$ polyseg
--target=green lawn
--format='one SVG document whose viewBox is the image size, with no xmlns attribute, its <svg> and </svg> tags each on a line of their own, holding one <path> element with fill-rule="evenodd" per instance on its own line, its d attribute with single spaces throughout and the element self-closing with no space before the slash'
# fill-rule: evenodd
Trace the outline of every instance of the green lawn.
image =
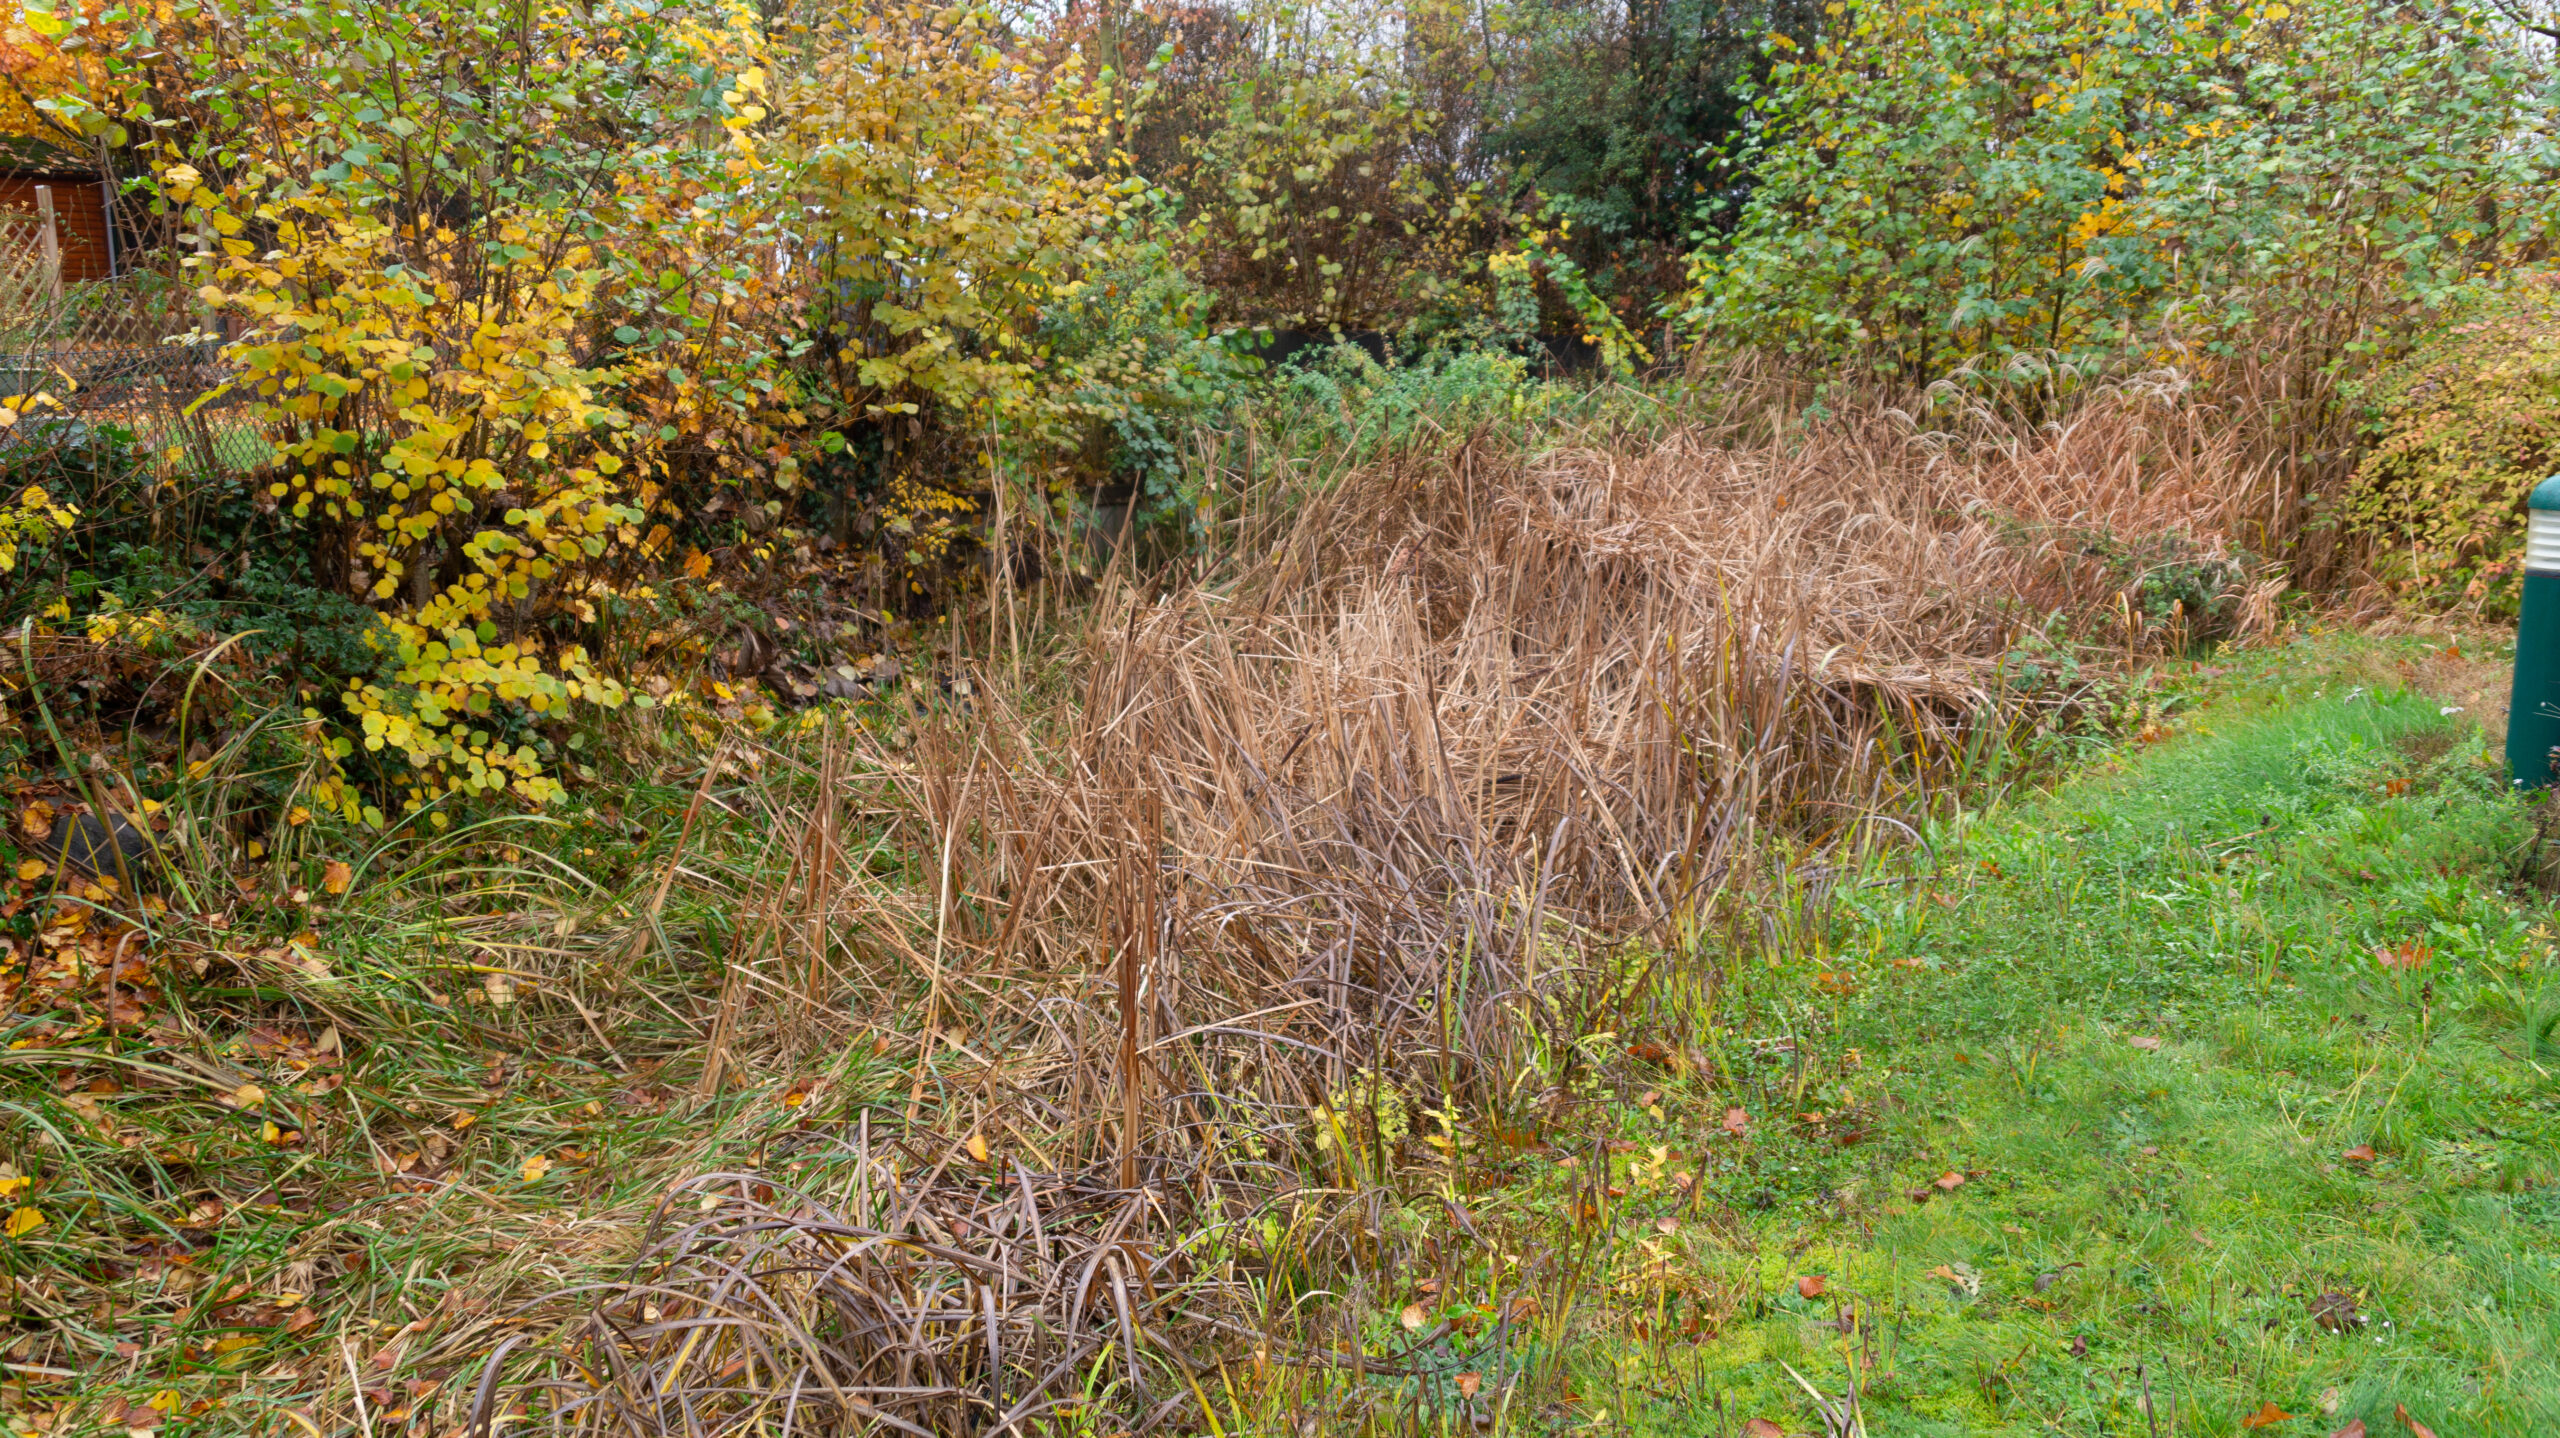
<svg viewBox="0 0 2560 1438">
<path fill-rule="evenodd" d="M 1660 1117 L 1626 1101 L 1609 1249 L 1616 1288 L 1556 1335 L 1572 1394 L 1545 1423 L 1641 1433 L 1823 1432 L 1804 1382 L 1837 1399 L 1855 1383 L 1869 1434 L 2285 1434 L 2406 1431 L 2398 1410 L 2442 1437 L 2560 1432 L 2560 1087 L 2560 990 L 2543 895 L 2515 879 L 2534 832 L 2469 722 L 2431 697 L 2357 680 L 2390 669 L 2363 647 L 2306 646 L 2207 681 L 2171 737 L 2001 813 L 1941 828 L 1904 883 L 1883 872 L 1844 886 L 1831 921 L 1732 961 L 1721 993 L 1673 1028 L 1708 1035 L 1689 1076 L 1661 1085 Z M 1521 1216 L 1573 1211 L 1574 1171 L 1516 1163 L 1487 1207 Z M 1744 1135 L 1720 1131 L 1730 1107 L 1743 1108 Z"/>
</svg>

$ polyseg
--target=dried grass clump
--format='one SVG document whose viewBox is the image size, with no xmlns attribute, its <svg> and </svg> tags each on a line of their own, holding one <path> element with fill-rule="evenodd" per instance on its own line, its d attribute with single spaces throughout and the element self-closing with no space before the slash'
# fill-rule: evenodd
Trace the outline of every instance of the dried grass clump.
<svg viewBox="0 0 2560 1438">
<path fill-rule="evenodd" d="M 1164 1238 L 1183 1229 L 1163 1190 L 1126 1190 L 974 1162 L 962 1144 L 917 1135 L 875 1146 L 866 1124 L 857 1140 L 778 1155 L 776 1166 L 823 1183 L 748 1171 L 705 1173 L 670 1190 L 624 1280 L 551 1295 L 588 1306 L 575 1346 L 549 1355 L 514 1355 L 502 1344 L 485 1363 L 468 1422 L 476 1434 L 538 1425 L 554 1433 L 599 1434 L 902 1432 L 923 1436 L 1047 1431 L 1061 1407 L 1088 1401 L 1084 1387 L 1099 1359 L 1108 1379 L 1092 1400 L 1161 1417 L 1198 1401 L 1176 1332 L 1232 1324 L 1232 1294 L 1198 1262 L 1197 1243 Z"/>
</svg>

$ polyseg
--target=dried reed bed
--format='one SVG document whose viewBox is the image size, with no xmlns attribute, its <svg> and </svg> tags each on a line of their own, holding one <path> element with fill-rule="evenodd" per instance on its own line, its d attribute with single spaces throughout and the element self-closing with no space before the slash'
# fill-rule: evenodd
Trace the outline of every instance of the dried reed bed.
<svg viewBox="0 0 2560 1438">
<path fill-rule="evenodd" d="M 1725 428 L 1680 428 L 1640 449 L 1569 443 L 1531 452 L 1482 442 L 1366 468 L 1305 506 L 1266 560 L 1228 583 L 1121 601 L 1092 627 L 1087 688 L 1075 713 L 1034 722 L 999 709 L 981 730 L 926 746 L 905 787 L 987 923 L 946 936 L 985 968 L 1078 970 L 1129 902 L 1127 852 L 1150 853 L 1159 931 L 1145 936 L 1149 1028 L 1197 1048 L 1183 1066 L 1233 1105 L 1249 1094 L 1292 1122 L 1363 1069 L 1478 1102 L 1516 1089 L 1525 1029 L 1601 950 L 1687 922 L 1772 826 L 1815 848 L 1859 840 L 1965 778 L 1983 748 L 2075 694 L 2023 691 L 2004 669 L 2023 628 L 2145 649 L 2237 614 L 2144 615 L 2140 553 L 2160 553 L 2227 584 L 2257 580 L 2221 548 L 2221 527 L 2249 504 L 2252 478 L 2233 445 L 2165 379 L 2100 391 L 2059 422 L 2023 429 L 1941 390 L 1937 429 L 1889 408 L 1757 440 Z M 1102 1115 L 1088 1090 L 1062 1108 Z M 970 795 L 954 825 L 954 775 Z"/>
<path fill-rule="evenodd" d="M 732 1178 L 721 1216 L 653 1245 L 623 1284 L 588 1294 L 583 1362 L 498 1355 L 480 1412 L 530 1397 L 576 1432 L 846 1431 L 1030 1432 L 1083 1355 L 1112 1346 L 1109 1406 L 1138 1426 L 1179 1409 L 1203 1347 L 1313 1353 L 1305 1312 L 1254 1327 L 1233 1283 L 1195 1285 L 1172 1307 L 1137 1303 L 1172 1256 L 1218 1232 L 1230 1265 L 1300 1264 L 1353 1286 L 1388 1258 L 1358 1205 L 1421 1110 L 1535 1130 L 1586 1037 L 1669 967 L 1711 991 L 1727 925 L 1764 895 L 1810 881 L 1966 782 L 2017 732 L 2081 701 L 2069 688 L 2022 688 L 2007 667 L 2023 632 L 2138 651 L 2265 606 L 2264 584 L 2194 616 L 2144 610 L 2145 554 L 2248 588 L 2222 536 L 2258 500 L 2231 436 L 2162 380 L 2078 395 L 2060 420 L 2023 424 L 1955 389 L 1813 425 L 1683 425 L 1644 441 L 1470 442 L 1366 466 L 1304 502 L 1252 566 L 1150 595 L 1123 584 L 1093 610 L 1076 702 L 1036 711 L 982 683 L 968 713 L 945 707 L 903 755 L 772 751 L 766 857 L 733 931 L 705 1081 L 835 1043 L 840 1014 L 915 1041 L 910 1163 L 886 1165 L 867 1145 L 848 1171 L 904 1197 L 859 1213 Z M 843 835 L 882 821 L 930 879 L 921 900 L 882 883 Z M 1292 1215 L 1282 1243 L 1243 1219 L 1276 1202 Z"/>
</svg>

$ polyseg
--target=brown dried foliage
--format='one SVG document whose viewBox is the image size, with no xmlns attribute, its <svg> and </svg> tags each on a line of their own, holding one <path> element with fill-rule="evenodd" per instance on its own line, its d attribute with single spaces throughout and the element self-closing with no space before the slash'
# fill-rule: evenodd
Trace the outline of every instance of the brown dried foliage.
<svg viewBox="0 0 2560 1438">
<path fill-rule="evenodd" d="M 980 1172 L 936 1154 L 902 1166 L 866 1146 L 845 1171 L 905 1206 L 762 1193 L 752 1175 L 703 1180 L 722 1205 L 651 1248 L 581 1329 L 586 1366 L 520 1353 L 491 1363 L 482 1412 L 521 1398 L 535 1370 L 561 1423 L 583 1432 L 735 1432 L 767 1418 L 797 1432 L 1033 1429 L 1094 1334 L 1123 1335 L 1122 1420 L 1163 1418 L 1201 1355 L 1254 1332 L 1221 1307 L 1228 1290 L 1167 1280 L 1164 1256 L 1297 1182 L 1312 1108 L 1368 1085 L 1534 1128 L 1529 1039 L 1540 1024 L 1570 1043 L 1635 967 L 1687 964 L 1712 983 L 1720 919 L 1768 890 L 1769 836 L 1832 866 L 1976 774 L 1979 755 L 2086 698 L 2015 685 L 2007 657 L 2027 627 L 2115 654 L 2151 652 L 2206 624 L 2271 625 L 2271 588 L 2223 548 L 2263 496 L 2229 429 L 2161 382 L 2083 395 L 2060 421 L 2027 425 L 1941 396 L 1916 412 L 1875 405 L 1813 427 L 1742 421 L 1531 450 L 1481 441 L 1361 469 L 1300 506 L 1244 572 L 1147 595 L 1123 585 L 1095 609 L 1077 702 L 1027 711 L 980 678 L 974 712 L 944 711 L 903 755 L 769 755 L 772 844 L 792 855 L 786 877 L 750 893 L 729 957 L 715 1066 L 759 1045 L 805 1053 L 848 1010 L 919 1043 L 909 1122 L 1011 1134 L 1037 1168 Z M 2245 588 L 2212 617 L 2146 615 L 2115 544 L 2159 540 Z M 876 881 L 847 834 L 853 813 L 885 819 L 931 881 L 922 898 Z M 1377 1238 L 1321 1220 L 1292 1238 L 1304 1263 L 1387 1264 Z"/>
</svg>

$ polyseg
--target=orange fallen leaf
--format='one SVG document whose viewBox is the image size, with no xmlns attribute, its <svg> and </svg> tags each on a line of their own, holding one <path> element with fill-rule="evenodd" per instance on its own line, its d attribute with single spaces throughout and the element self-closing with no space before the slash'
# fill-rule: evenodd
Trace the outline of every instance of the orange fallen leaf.
<svg viewBox="0 0 2560 1438">
<path fill-rule="evenodd" d="M 1753 1418 L 1744 1424 L 1741 1431 L 1744 1438 L 1785 1438 L 1784 1430 L 1777 1424 L 1762 1418 Z"/>
<path fill-rule="evenodd" d="M 353 870 L 345 861 L 331 860 L 324 865 L 323 888 L 332 895 L 342 895 L 347 893 L 352 883 Z"/>
<path fill-rule="evenodd" d="M 1743 1136 L 1748 1130 L 1749 1118 L 1745 1110 L 1739 1107 L 1731 1107 L 1726 1110 L 1722 1123 L 1724 1131 L 1736 1137 Z"/>
<path fill-rule="evenodd" d="M 2242 1418 L 2242 1427 L 2253 1430 L 2264 1428 L 2288 1421 L 2295 1416 L 2285 1412 L 2271 1402 L 2265 1402 L 2259 1410 Z"/>
<path fill-rule="evenodd" d="M 2406 940 L 2395 946 L 2375 948 L 2372 952 L 2380 964 L 2387 969 L 2413 971 L 2426 965 L 2432 959 L 2432 948 L 2412 940 Z"/>
<path fill-rule="evenodd" d="M 1482 1379 L 1479 1373 L 1470 1371 L 1456 1374 L 1455 1383 L 1462 1398 L 1471 1400 L 1480 1389 Z"/>
<path fill-rule="evenodd" d="M 2428 1426 L 2412 1418 L 2403 1404 L 2395 1404 L 2395 1415 L 2400 1423 L 2407 1428 L 2414 1438 L 2437 1438 Z"/>
<path fill-rule="evenodd" d="M 41 839 L 49 837 L 55 812 L 49 802 L 37 801 L 28 805 L 22 812 L 20 819 L 21 830 L 28 838 Z"/>
<path fill-rule="evenodd" d="M 2376 1152 L 2370 1144 L 2361 1144 L 2344 1152 L 2341 1156 L 2345 1161 L 2359 1163 L 2370 1163 L 2376 1160 Z"/>
<path fill-rule="evenodd" d="M 1426 1312 L 1419 1303 L 1407 1305 L 1399 1315 L 1399 1322 L 1407 1331 L 1418 1331 L 1426 1320 Z"/>
<path fill-rule="evenodd" d="M 1953 1170 L 1949 1170 L 1933 1181 L 1935 1187 L 1944 1192 L 1951 1192 L 1965 1184 L 1968 1180 L 1963 1173 Z"/>
<path fill-rule="evenodd" d="M 1827 1280 L 1823 1275 L 1809 1274 L 1800 1277 L 1797 1283 L 1797 1290 L 1801 1298 L 1810 1300 L 1821 1296 L 1827 1291 Z"/>
<path fill-rule="evenodd" d="M 2332 1433 L 2329 1438 L 2367 1438 L 2367 1427 L 2361 1419 L 2353 1419 Z"/>
</svg>

